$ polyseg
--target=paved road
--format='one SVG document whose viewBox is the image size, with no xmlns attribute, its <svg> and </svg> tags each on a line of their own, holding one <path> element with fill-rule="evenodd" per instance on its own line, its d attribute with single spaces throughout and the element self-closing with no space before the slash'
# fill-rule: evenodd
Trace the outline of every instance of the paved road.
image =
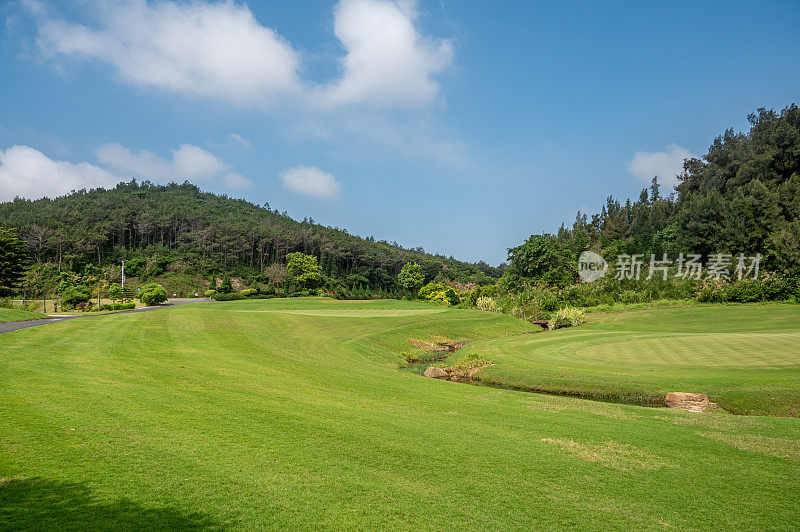
<svg viewBox="0 0 800 532">
<path fill-rule="evenodd" d="M 0 323 L 0 334 L 16 331 L 21 329 L 60 322 L 73 319 L 92 317 L 92 314 L 84 314 L 86 315 L 65 316 L 32 320 L 9 322 Z M 117 312 L 117 314 L 128 313 L 135 313 L 156 310 L 189 303 L 204 301 L 210 301 L 210 299 L 202 298 L 174 298 L 168 300 L 165 304 L 161 306 L 141 308 Z"/>
</svg>

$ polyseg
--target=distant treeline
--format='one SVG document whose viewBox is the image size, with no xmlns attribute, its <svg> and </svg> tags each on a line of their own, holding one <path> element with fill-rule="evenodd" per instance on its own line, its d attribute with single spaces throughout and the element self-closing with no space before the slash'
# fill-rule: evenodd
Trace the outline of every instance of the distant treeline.
<svg viewBox="0 0 800 532">
<path fill-rule="evenodd" d="M 89 265 L 107 266 L 124 259 L 130 261 L 127 271 L 129 275 L 157 276 L 169 271 L 210 276 L 224 274 L 263 281 L 279 282 L 287 254 L 298 251 L 317 257 L 325 275 L 350 285 L 387 289 L 396 289 L 396 275 L 406 262 L 414 261 L 422 265 L 427 279 L 445 276 L 466 281 L 488 282 L 502 273 L 484 262 L 472 264 L 439 255 L 427 254 L 422 248 L 406 249 L 394 243 L 351 235 L 346 230 L 320 225 L 309 219 L 298 221 L 265 205 L 259 206 L 240 199 L 204 192 L 191 183 L 160 185 L 133 180 L 109 189 L 80 190 L 56 199 L 25 200 L 20 198 L 0 205 L 0 224 L 12 228 L 27 244 L 33 267 L 81 272 Z"/>
<path fill-rule="evenodd" d="M 705 258 L 714 253 L 763 255 L 762 268 L 790 276 L 800 276 L 800 108 L 793 104 L 778 113 L 763 108 L 748 117 L 752 128 L 746 133 L 735 133 L 731 128 L 715 139 L 704 158 L 686 160 L 676 191 L 664 196 L 655 177 L 650 187 L 642 191 L 639 200 L 622 202 L 610 196 L 599 213 L 591 216 L 579 213 L 571 228 L 563 225 L 552 238 L 573 260 L 583 250 L 601 251 L 605 258 L 613 260 L 621 254 L 643 254 L 648 262 L 651 253 L 660 258 L 664 252 L 674 257 L 682 252 L 702 254 Z M 511 250 L 509 270 L 524 268 L 520 261 L 527 260 L 525 244 Z M 574 277 L 575 269 L 571 264 L 569 276 Z"/>
</svg>

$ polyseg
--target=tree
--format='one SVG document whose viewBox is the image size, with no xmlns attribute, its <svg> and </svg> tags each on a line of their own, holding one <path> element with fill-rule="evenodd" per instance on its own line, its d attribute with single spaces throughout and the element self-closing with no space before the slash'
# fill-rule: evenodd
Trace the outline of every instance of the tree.
<svg viewBox="0 0 800 532">
<path fill-rule="evenodd" d="M 295 286 L 307 289 L 315 288 L 321 284 L 322 280 L 321 268 L 318 263 L 316 257 L 299 252 L 295 252 L 287 255 L 288 262 L 287 267 L 287 272 L 290 282 Z"/>
<path fill-rule="evenodd" d="M 25 251 L 25 243 L 9 230 L 0 227 L 0 296 L 9 296 L 17 292 L 23 277 L 25 266 L 27 261 Z"/>
<path fill-rule="evenodd" d="M 543 281 L 554 285 L 563 286 L 573 283 L 577 275 L 577 262 L 566 244 L 550 234 L 533 235 L 521 245 L 508 250 L 509 266 L 504 277 L 511 287 L 518 281 L 528 279 Z"/>
<path fill-rule="evenodd" d="M 141 287 L 138 296 L 140 301 L 146 305 L 149 306 L 159 305 L 167 300 L 167 292 L 159 283 L 148 283 Z"/>
<path fill-rule="evenodd" d="M 421 266 L 415 262 L 413 263 L 408 262 L 403 266 L 398 276 L 398 280 L 401 286 L 415 294 L 420 287 L 424 284 L 425 275 Z"/>
<path fill-rule="evenodd" d="M 286 284 L 283 271 L 289 253 L 299 252 L 317 257 L 324 275 L 339 281 L 354 273 L 363 274 L 369 281 L 368 289 L 395 290 L 398 272 L 406 262 L 416 262 L 430 270 L 425 280 L 431 280 L 446 267 L 449 278 L 462 281 L 484 267 L 428 253 L 421 248 L 404 248 L 396 243 L 358 237 L 338 228 L 296 221 L 286 215 L 237 199 L 205 193 L 189 183 L 161 185 L 132 181 L 107 189 L 81 190 L 53 200 L 26 200 L 21 198 L 0 204 L 0 223 L 25 236 L 31 257 L 42 266 L 56 264 L 58 270 L 82 271 L 86 264 L 93 263 L 105 268 L 125 258 L 125 273 L 132 277 L 159 276 L 168 270 L 205 277 L 228 274 L 243 278 L 246 284 L 270 281 L 280 287 Z M 490 277 L 499 278 L 500 270 L 490 267 L 484 272 Z M 119 279 L 117 273 L 108 279 Z"/>
<path fill-rule="evenodd" d="M 109 298 L 116 302 L 117 301 L 121 301 L 123 298 L 123 292 L 121 287 L 118 283 L 114 283 L 109 286 L 108 292 Z"/>
<path fill-rule="evenodd" d="M 63 305 L 68 308 L 75 307 L 83 303 L 88 302 L 91 296 L 89 288 L 83 285 L 78 285 L 76 286 L 70 286 L 64 289 L 61 295 L 61 300 Z"/>
</svg>

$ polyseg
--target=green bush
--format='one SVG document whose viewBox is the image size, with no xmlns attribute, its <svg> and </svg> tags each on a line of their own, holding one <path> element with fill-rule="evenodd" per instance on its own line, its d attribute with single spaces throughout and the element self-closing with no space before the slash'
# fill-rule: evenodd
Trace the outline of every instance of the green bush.
<svg viewBox="0 0 800 532">
<path fill-rule="evenodd" d="M 472 306 L 477 306 L 477 301 L 481 298 L 495 298 L 497 293 L 496 285 L 491 284 L 476 287 L 475 289 L 462 295 L 462 300 Z"/>
<path fill-rule="evenodd" d="M 695 288 L 694 295 L 695 299 L 702 302 L 735 302 L 746 303 L 762 301 L 784 301 L 796 299 L 796 285 L 793 280 L 779 274 L 767 272 L 757 279 L 746 279 L 731 281 L 722 279 L 718 280 L 712 279 L 698 282 Z"/>
<path fill-rule="evenodd" d="M 217 293 L 216 290 L 212 289 L 211 289 L 204 291 L 204 296 L 207 297 L 213 297 L 213 295 Z"/>
<path fill-rule="evenodd" d="M 226 293 L 214 292 L 210 297 L 216 301 L 227 301 L 240 300 L 246 298 L 239 293 L 231 292 L 233 293 Z"/>
<path fill-rule="evenodd" d="M 494 364 L 492 360 L 485 356 L 480 354 L 474 353 L 462 357 L 452 364 L 442 363 L 434 364 L 434 366 L 441 367 L 454 367 L 460 370 L 469 370 L 473 368 L 486 366 Z"/>
<path fill-rule="evenodd" d="M 145 305 L 150 306 L 159 305 L 167 300 L 167 292 L 159 283 L 149 283 L 142 286 L 138 294 L 139 300 Z"/>
<path fill-rule="evenodd" d="M 427 300 L 442 306 L 453 306 L 458 305 L 461 301 L 460 297 L 454 289 L 448 285 L 438 282 L 430 282 L 419 290 L 419 295 L 420 299 Z"/>
<path fill-rule="evenodd" d="M 409 352 L 402 355 L 405 361 L 410 364 L 414 364 L 424 362 L 436 362 L 441 361 L 447 358 L 448 353 L 444 351 L 416 351 L 412 352 Z"/>
<path fill-rule="evenodd" d="M 576 326 L 582 324 L 585 320 L 585 312 L 581 309 L 569 307 L 566 307 L 553 313 L 550 317 L 548 323 L 548 330 L 554 330 L 559 328 Z"/>
<path fill-rule="evenodd" d="M 64 307 L 69 308 L 74 308 L 80 304 L 88 302 L 91 296 L 89 288 L 82 285 L 66 287 L 61 294 L 61 302 Z"/>
<path fill-rule="evenodd" d="M 272 283 L 268 283 L 261 288 L 260 291 L 261 294 L 270 295 L 277 293 L 275 287 Z"/>
<path fill-rule="evenodd" d="M 109 298 L 115 301 L 119 301 L 123 299 L 123 292 L 121 287 L 118 283 L 114 283 L 109 286 L 108 293 Z"/>
<path fill-rule="evenodd" d="M 301 291 L 296 291 L 290 294 L 289 293 L 289 297 L 305 297 L 314 296 L 318 295 L 316 290 L 299 290 Z M 356 299 L 355 297 L 351 299 Z"/>
<path fill-rule="evenodd" d="M 252 288 L 248 288 L 241 291 L 240 292 L 241 295 L 246 297 L 254 295 L 258 293 L 257 289 Z"/>
<path fill-rule="evenodd" d="M 135 303 L 121 303 L 119 304 L 103 304 L 99 309 L 105 311 L 120 310 L 129 310 L 135 308 Z"/>
<path fill-rule="evenodd" d="M 144 274 L 144 270 L 147 262 L 145 258 L 141 257 L 135 257 L 126 261 L 125 262 L 125 269 L 127 276 L 136 277 Z"/>
<path fill-rule="evenodd" d="M 223 278 L 220 284 L 217 288 L 217 292 L 222 293 L 233 293 L 233 288 L 231 282 L 230 277 L 226 275 Z"/>
</svg>

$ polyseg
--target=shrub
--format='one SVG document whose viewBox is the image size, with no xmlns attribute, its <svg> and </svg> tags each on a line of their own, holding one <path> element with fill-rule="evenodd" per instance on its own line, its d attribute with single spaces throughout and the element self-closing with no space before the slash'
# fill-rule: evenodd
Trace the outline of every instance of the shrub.
<svg viewBox="0 0 800 532">
<path fill-rule="evenodd" d="M 159 305 L 167 300 L 167 292 L 159 283 L 148 283 L 141 287 L 138 297 L 141 302 L 146 305 L 149 306 Z"/>
<path fill-rule="evenodd" d="M 272 295 L 276 293 L 275 285 L 271 284 L 266 284 L 265 286 L 264 284 L 260 290 L 260 293 L 268 295 Z"/>
<path fill-rule="evenodd" d="M 123 292 L 121 287 L 118 283 L 114 283 L 109 286 L 108 292 L 109 298 L 115 301 L 119 301 L 123 299 Z"/>
<path fill-rule="evenodd" d="M 108 311 L 115 310 L 129 310 L 135 308 L 135 303 L 122 303 L 118 304 L 114 304 L 110 305 L 108 304 L 103 304 L 100 308 L 100 310 Z"/>
<path fill-rule="evenodd" d="M 448 353 L 444 351 L 416 351 L 412 352 L 409 352 L 402 355 L 405 361 L 409 364 L 414 364 L 424 362 L 428 363 L 441 361 L 447 358 Z"/>
<path fill-rule="evenodd" d="M 212 289 L 209 289 L 204 292 L 205 297 L 213 297 L 213 295 L 217 293 L 216 290 Z"/>
<path fill-rule="evenodd" d="M 222 280 L 220 284 L 217 288 L 217 292 L 224 293 L 232 293 L 233 289 L 229 275 L 225 275 Z"/>
<path fill-rule="evenodd" d="M 474 353 L 476 354 L 470 354 L 462 357 L 452 364 L 444 363 L 434 364 L 434 366 L 441 367 L 453 367 L 460 370 L 469 370 L 473 368 L 480 367 L 493 364 L 493 361 L 484 355 Z"/>
<path fill-rule="evenodd" d="M 581 309 L 569 307 L 566 307 L 553 313 L 550 318 L 548 324 L 548 330 L 554 330 L 560 328 L 580 325 L 585 321 L 585 312 Z"/>
<path fill-rule="evenodd" d="M 443 290 L 447 287 L 445 284 L 438 282 L 431 282 L 421 288 L 418 293 L 418 297 L 425 300 L 430 299 L 435 292 Z"/>
<path fill-rule="evenodd" d="M 239 293 L 231 292 L 233 293 L 226 293 L 214 292 L 210 297 L 216 301 L 227 301 L 240 300 L 246 298 Z"/>
<path fill-rule="evenodd" d="M 246 297 L 251 296 L 258 293 L 257 289 L 252 288 L 248 288 L 243 290 L 240 292 L 241 295 Z"/>
<path fill-rule="evenodd" d="M 462 295 L 462 300 L 473 306 L 477 306 L 477 300 L 483 297 L 490 298 L 496 297 L 496 285 L 484 285 L 477 287 L 473 290 Z"/>
<path fill-rule="evenodd" d="M 90 299 L 91 295 L 88 287 L 82 285 L 66 287 L 61 294 L 61 301 L 62 305 L 68 308 L 73 308 L 82 303 L 86 303 Z"/>
<path fill-rule="evenodd" d="M 443 306 L 453 306 L 458 305 L 461 301 L 460 297 L 453 288 L 445 284 L 436 282 L 431 282 L 420 289 L 419 296 L 421 299 L 428 300 L 436 304 Z"/>
<path fill-rule="evenodd" d="M 477 367 L 482 367 L 488 365 L 493 364 L 492 360 L 485 356 L 480 354 L 471 354 L 463 357 L 458 360 L 455 365 L 458 369 L 465 369 L 463 370 L 471 369 Z"/>
<path fill-rule="evenodd" d="M 127 276 L 141 276 L 144 272 L 144 268 L 146 265 L 146 259 L 142 257 L 135 257 L 126 261 L 125 262 L 125 268 Z"/>
<path fill-rule="evenodd" d="M 492 312 L 497 312 L 499 309 L 499 307 L 496 300 L 490 297 L 483 296 L 478 298 L 475 304 L 476 307 L 482 310 Z"/>
</svg>

